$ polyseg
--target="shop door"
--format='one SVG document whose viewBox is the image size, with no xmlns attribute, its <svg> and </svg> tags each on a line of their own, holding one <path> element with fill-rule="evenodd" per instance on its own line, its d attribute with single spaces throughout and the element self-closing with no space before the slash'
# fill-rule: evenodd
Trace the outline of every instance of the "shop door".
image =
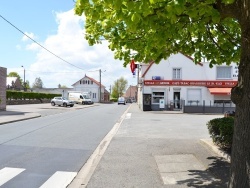
<svg viewBox="0 0 250 188">
<path fill-rule="evenodd" d="M 181 108 L 180 101 L 180 92 L 174 92 L 174 97 L 173 95 L 174 100 L 173 98 L 174 102 L 174 108 L 176 109 L 180 109 Z"/>
<path fill-rule="evenodd" d="M 143 111 L 151 111 L 152 110 L 151 107 L 151 94 L 143 94 Z"/>
</svg>

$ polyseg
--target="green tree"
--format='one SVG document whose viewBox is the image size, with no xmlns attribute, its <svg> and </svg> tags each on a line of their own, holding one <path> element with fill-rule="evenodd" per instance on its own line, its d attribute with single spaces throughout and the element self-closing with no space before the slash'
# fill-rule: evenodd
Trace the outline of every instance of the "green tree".
<svg viewBox="0 0 250 188">
<path fill-rule="evenodd" d="M 26 89 L 30 89 L 30 84 L 28 80 L 25 80 L 26 84 L 26 86 L 25 84 Z"/>
<path fill-rule="evenodd" d="M 43 88 L 43 83 L 40 77 L 36 78 L 34 84 L 33 82 L 32 88 Z"/>
<path fill-rule="evenodd" d="M 142 0 L 138 1 L 122 0 L 77 0 L 75 7 L 76 14 L 81 15 L 84 13 L 86 17 L 86 38 L 91 46 L 99 42 L 104 39 L 109 42 L 109 48 L 114 51 L 115 57 L 124 61 L 124 67 L 130 62 L 130 57 L 132 50 L 138 52 L 133 58 L 139 62 L 149 62 L 149 60 L 153 60 L 157 63 L 166 58 L 171 54 L 181 52 L 187 55 L 194 56 L 195 62 L 201 61 L 202 57 L 206 57 L 211 66 L 218 64 L 235 62 L 239 63 L 238 85 L 232 89 L 231 99 L 236 105 L 236 115 L 234 127 L 234 131 L 233 146 L 231 160 L 231 172 L 229 183 L 229 187 L 250 187 L 250 125 L 249 127 L 250 118 L 249 108 L 250 104 L 250 15 L 250 5 L 249 0 Z"/>
<path fill-rule="evenodd" d="M 113 98 L 117 98 L 121 96 L 123 96 L 124 93 L 126 88 L 127 88 L 127 82 L 128 84 L 127 80 L 122 77 L 118 79 L 119 80 L 114 81 L 114 85 L 112 87 L 112 94 L 111 94 Z"/>
<path fill-rule="evenodd" d="M 67 88 L 67 86 L 65 85 L 58 84 L 58 88 Z"/>
</svg>

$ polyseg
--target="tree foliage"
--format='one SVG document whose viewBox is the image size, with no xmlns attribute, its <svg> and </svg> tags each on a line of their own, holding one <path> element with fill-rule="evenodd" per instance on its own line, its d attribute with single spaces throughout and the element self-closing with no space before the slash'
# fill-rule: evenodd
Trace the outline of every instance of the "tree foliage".
<svg viewBox="0 0 250 188">
<path fill-rule="evenodd" d="M 75 11 L 78 15 L 85 14 L 86 18 L 86 38 L 91 46 L 100 42 L 103 38 L 110 43 L 109 48 L 115 52 L 115 58 L 125 61 L 125 66 L 130 62 L 132 50 L 138 52 L 134 57 L 135 60 L 141 62 L 148 62 L 153 59 L 157 64 L 162 59 L 166 59 L 171 54 L 181 52 L 187 55 L 194 56 L 195 62 L 200 62 L 202 57 L 206 57 L 211 64 L 221 64 L 225 62 L 228 64 L 239 61 L 240 49 L 240 39 L 241 37 L 239 23 L 233 18 L 227 17 L 227 11 L 223 14 L 220 10 L 226 7 L 230 7 L 233 0 L 221 1 L 217 0 L 143 0 L 139 1 L 109 0 L 96 0 L 92 1 L 84 0 L 78 0 L 75 7 Z"/>
<path fill-rule="evenodd" d="M 34 84 L 33 82 L 32 88 L 43 88 L 43 83 L 40 77 L 36 78 Z"/>
<path fill-rule="evenodd" d="M 112 87 L 112 94 L 111 94 L 113 98 L 117 98 L 121 96 L 123 96 L 124 93 L 127 87 L 127 82 L 128 84 L 127 80 L 122 77 L 118 79 L 119 80 L 114 81 L 114 85 Z"/>
</svg>

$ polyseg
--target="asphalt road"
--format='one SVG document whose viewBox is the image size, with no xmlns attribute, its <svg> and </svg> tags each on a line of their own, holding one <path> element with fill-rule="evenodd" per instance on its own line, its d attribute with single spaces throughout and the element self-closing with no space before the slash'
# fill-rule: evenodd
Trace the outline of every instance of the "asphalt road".
<svg viewBox="0 0 250 188">
<path fill-rule="evenodd" d="M 0 186 L 4 188 L 17 188 L 24 187 L 31 188 L 51 186 L 54 182 L 61 185 L 71 181 L 87 160 L 104 137 L 120 119 L 122 115 L 128 107 L 128 105 L 123 106 L 115 104 L 103 104 L 88 108 L 80 109 L 72 108 L 67 109 L 61 108 L 57 111 L 51 108 L 40 110 L 42 117 L 35 119 L 1 125 L 0 128 L 0 174 L 5 176 L 0 178 Z M 17 174 L 10 176 L 7 174 Z M 51 187 L 57 187 L 56 185 Z"/>
</svg>

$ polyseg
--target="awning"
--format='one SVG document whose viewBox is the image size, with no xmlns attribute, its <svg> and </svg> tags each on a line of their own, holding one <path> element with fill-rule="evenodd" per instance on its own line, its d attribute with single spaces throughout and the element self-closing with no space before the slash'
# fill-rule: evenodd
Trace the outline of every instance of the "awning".
<svg viewBox="0 0 250 188">
<path fill-rule="evenodd" d="M 230 95 L 231 93 L 231 89 L 233 88 L 208 88 L 211 94 L 216 95 Z"/>
</svg>

